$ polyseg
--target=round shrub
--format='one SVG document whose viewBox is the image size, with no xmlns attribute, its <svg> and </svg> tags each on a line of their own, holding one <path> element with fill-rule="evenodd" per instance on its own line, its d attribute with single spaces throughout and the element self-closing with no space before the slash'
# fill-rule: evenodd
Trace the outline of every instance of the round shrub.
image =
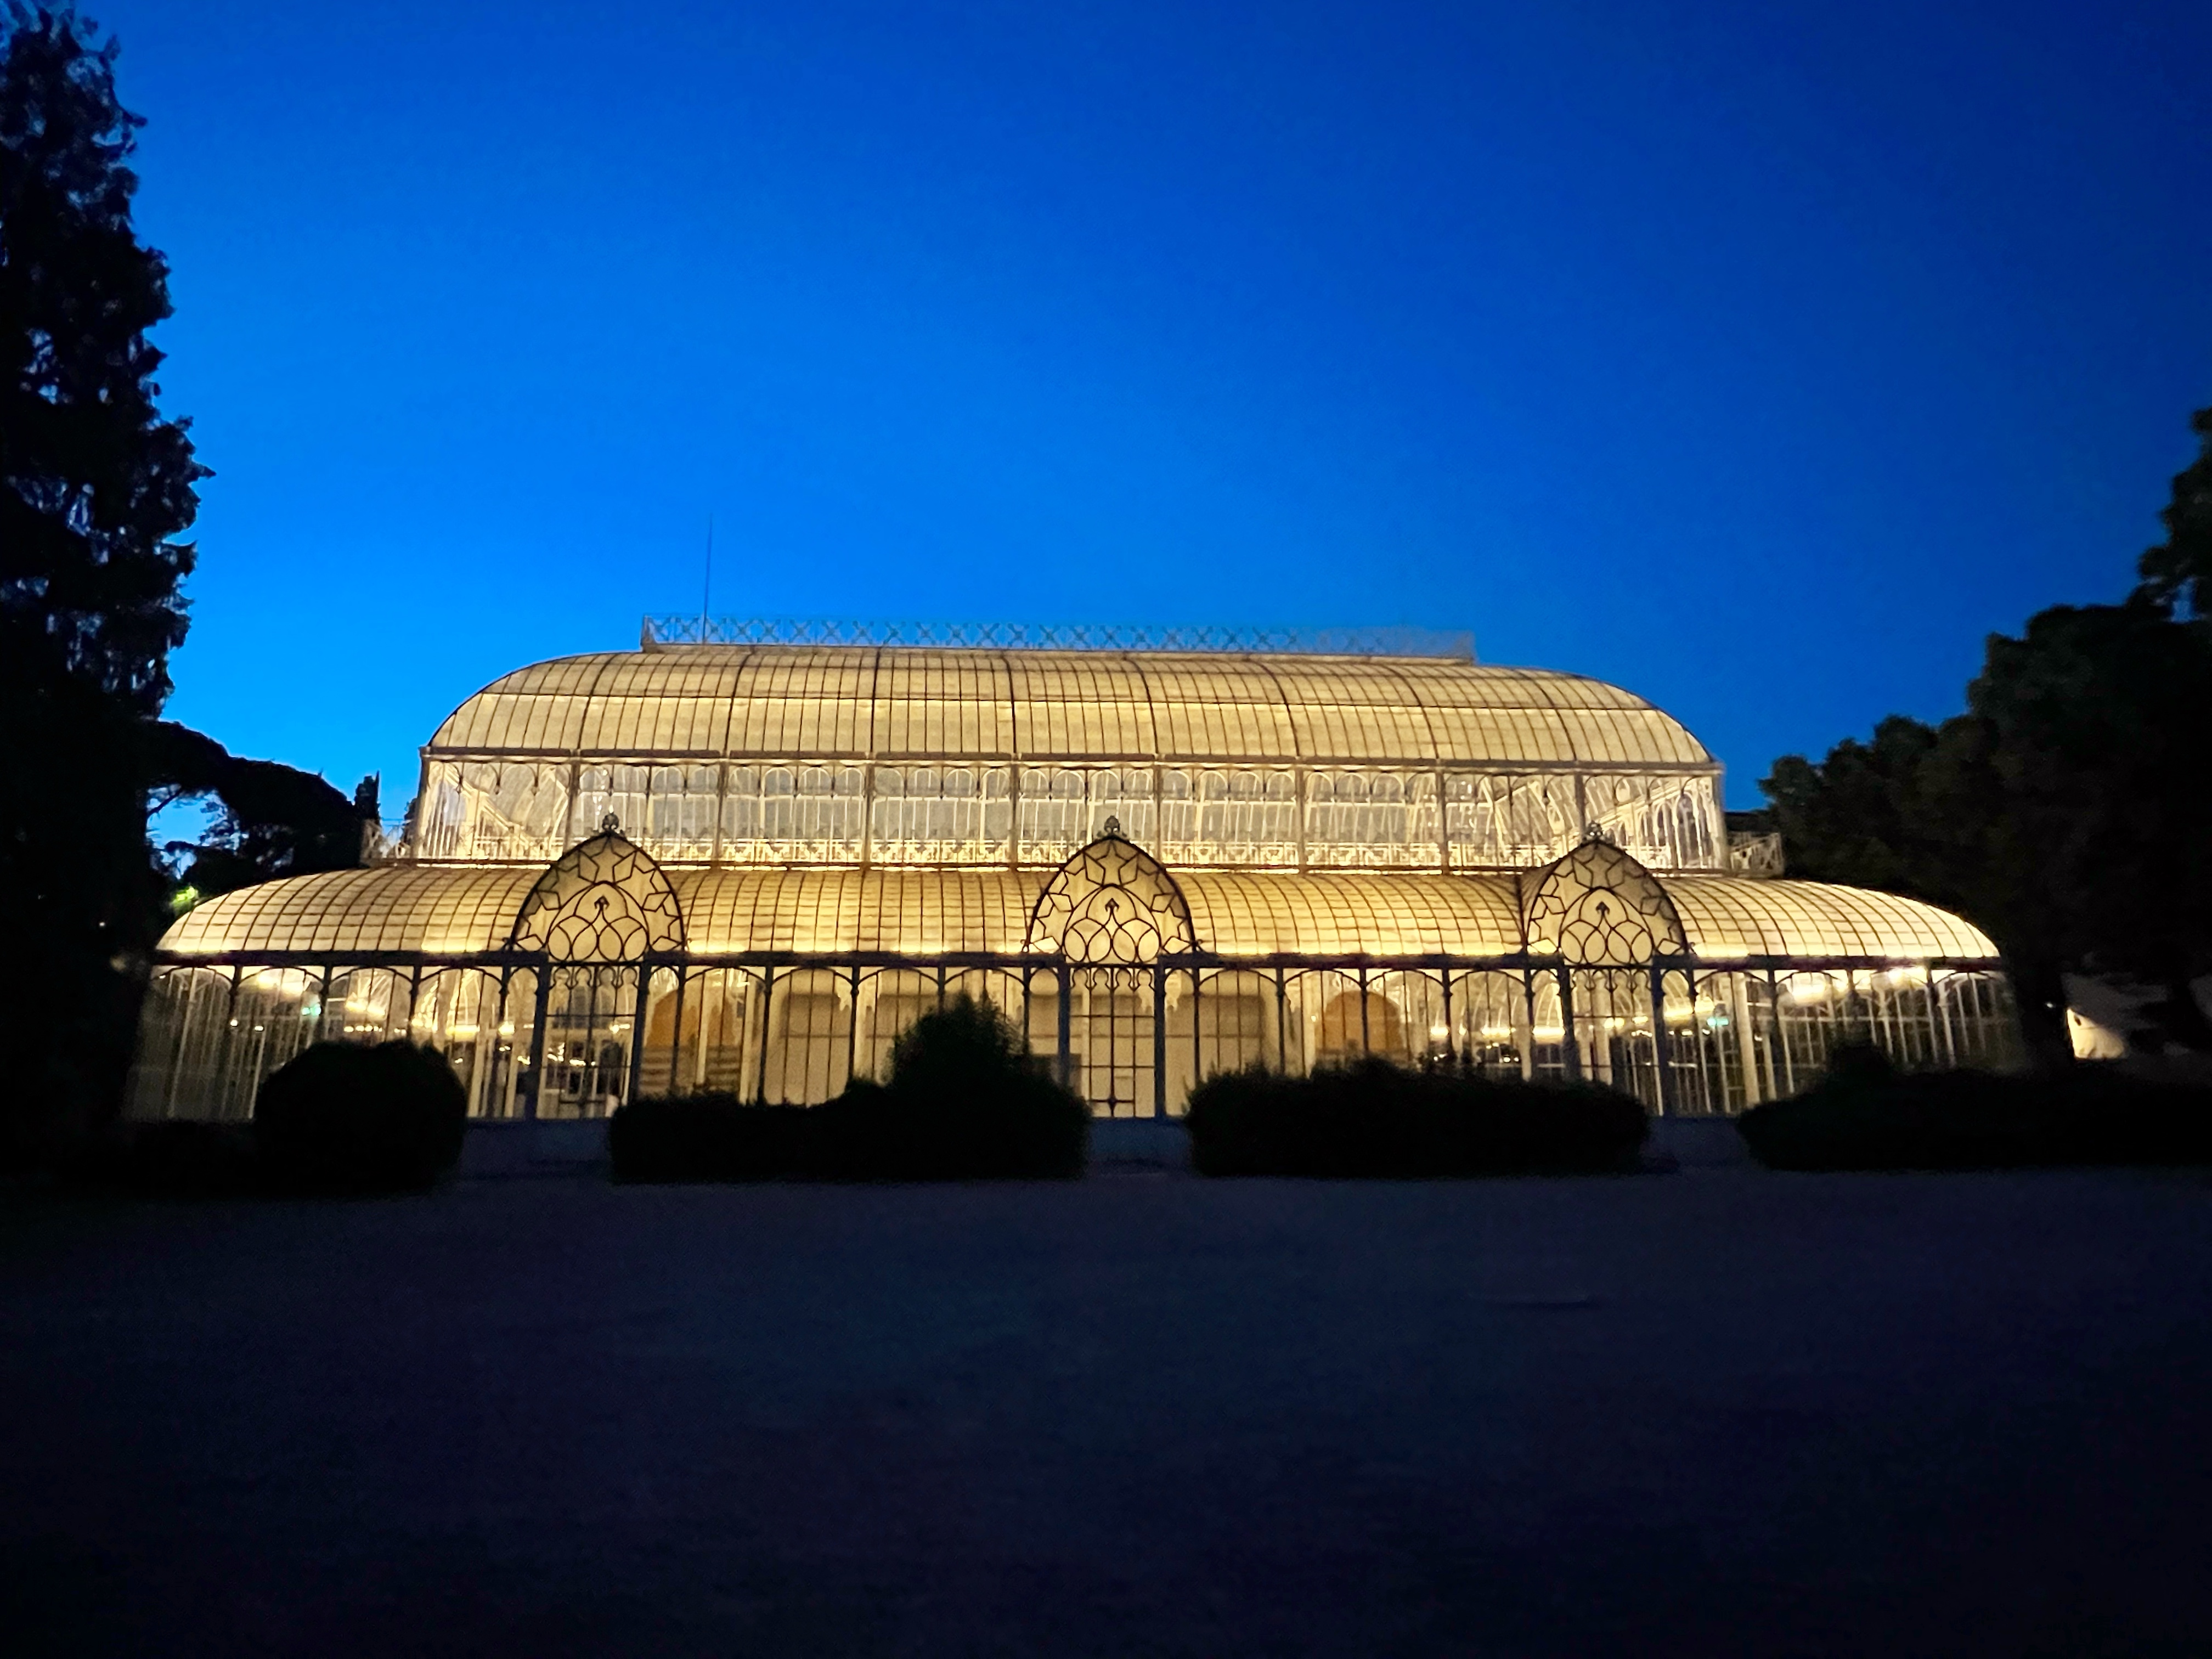
<svg viewBox="0 0 2212 1659">
<path fill-rule="evenodd" d="M 278 1187 L 322 1192 L 416 1191 L 434 1183 L 459 1158 L 465 1128 L 466 1092 L 447 1060 L 434 1050 L 397 1041 L 374 1046 L 320 1042 L 306 1049 L 262 1084 L 253 1121 L 265 1176 Z"/>
</svg>

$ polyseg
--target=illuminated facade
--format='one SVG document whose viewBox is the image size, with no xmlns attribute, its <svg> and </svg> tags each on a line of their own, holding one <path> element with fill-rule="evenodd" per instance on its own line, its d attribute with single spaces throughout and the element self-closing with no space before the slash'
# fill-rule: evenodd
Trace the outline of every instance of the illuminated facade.
<svg viewBox="0 0 2212 1659">
<path fill-rule="evenodd" d="M 2008 993 L 1990 940 L 1957 917 L 1894 896 L 1756 876 L 1727 842 L 1716 761 L 1679 723 L 1624 690 L 1571 675 L 1478 665 L 1464 655 L 1013 644 L 799 641 L 765 631 L 717 643 L 665 644 L 649 626 L 642 650 L 560 659 L 514 672 L 465 701 L 430 739 L 405 840 L 367 868 L 277 881 L 202 902 L 163 938 L 146 1007 L 131 1108 L 137 1116 L 246 1116 L 260 1079 L 313 1039 L 406 1035 L 446 1051 L 484 1119 L 599 1116 L 629 1095 L 712 1087 L 774 1101 L 818 1102 L 881 1068 L 896 1033 L 944 997 L 969 990 L 1001 1006 L 1103 1115 L 1172 1115 L 1205 1075 L 1253 1062 L 1297 1069 L 1361 1053 L 1451 1059 L 1517 1075 L 1611 1080 L 1670 1114 L 1726 1113 L 1801 1086 L 1838 1040 L 1869 1036 L 1911 1064 L 2002 1060 L 2014 1041 Z"/>
</svg>

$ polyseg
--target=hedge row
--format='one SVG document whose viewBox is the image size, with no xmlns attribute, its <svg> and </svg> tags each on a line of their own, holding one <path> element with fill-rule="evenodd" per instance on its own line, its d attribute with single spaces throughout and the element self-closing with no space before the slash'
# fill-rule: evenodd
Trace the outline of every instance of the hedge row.
<svg viewBox="0 0 2212 1659">
<path fill-rule="evenodd" d="M 2106 1064 L 2084 1063 L 2046 1073 L 2001 1074 L 1970 1070 L 1901 1074 L 1878 1050 L 1856 1045 L 1837 1052 L 1823 1080 L 1795 1097 L 1751 1109 L 1737 1122 L 1752 1155 L 1769 1168 L 1797 1170 L 1948 1170 L 2099 1164 L 2191 1164 L 2212 1163 L 2212 1091 L 2144 1080 Z"/>
<path fill-rule="evenodd" d="M 963 997 L 916 1022 L 895 1046 L 890 1083 L 857 1080 L 830 1103 L 809 1108 L 748 1104 L 724 1093 L 641 1099 L 617 1109 L 609 1126 L 609 1153 L 615 1177 L 624 1182 L 715 1182 L 797 1179 L 886 1181 L 1074 1177 L 1084 1170 L 1089 1109 L 1030 1057 L 1019 1034 L 990 1005 Z"/>
<path fill-rule="evenodd" d="M 1648 1127 L 1642 1103 L 1623 1093 L 1591 1084 L 1536 1084 L 1466 1073 L 1410 1071 L 1377 1058 L 1297 1077 L 1254 1068 L 1214 1076 L 1193 1092 L 1188 1116 L 1194 1168 L 1209 1176 L 1259 1175 L 1334 1177 L 1430 1177 L 1517 1173 L 1617 1171 L 1634 1167 Z"/>
<path fill-rule="evenodd" d="M 376 1046 L 319 1042 L 307 1048 L 262 1083 L 250 1125 L 175 1121 L 139 1126 L 79 1172 L 86 1179 L 149 1196 L 240 1196 L 258 1194 L 363 1194 L 417 1191 L 432 1186 L 457 1163 L 465 1130 L 466 1092 L 449 1064 L 437 1051 L 397 1041 Z"/>
</svg>

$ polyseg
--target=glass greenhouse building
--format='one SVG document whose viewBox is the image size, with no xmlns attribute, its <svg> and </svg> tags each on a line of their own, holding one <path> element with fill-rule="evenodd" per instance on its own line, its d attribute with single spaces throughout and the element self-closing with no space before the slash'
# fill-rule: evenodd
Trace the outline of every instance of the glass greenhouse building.
<svg viewBox="0 0 2212 1659">
<path fill-rule="evenodd" d="M 484 1120 L 596 1117 L 630 1096 L 712 1088 L 774 1102 L 817 1103 L 884 1067 L 891 1042 L 919 1014 L 964 991 L 998 1004 L 1102 1116 L 1176 1115 L 1200 1079 L 1250 1063 L 1297 1070 L 1364 1053 L 1617 1084 L 1667 1115 L 1725 1114 L 1802 1086 L 1838 1041 L 1870 1038 L 1906 1064 L 2003 1061 L 2016 1040 L 2008 990 L 1990 940 L 1958 917 L 1900 896 L 1779 878 L 1770 845 L 1729 846 L 1714 757 L 1679 723 L 1629 692 L 1570 674 L 1486 665 L 1455 651 L 1249 648 L 1250 641 L 829 639 L 696 624 L 647 629 L 641 649 L 565 658 L 518 670 L 465 700 L 429 739 L 405 836 L 366 867 L 270 882 L 200 902 L 164 936 L 145 1007 L 131 1109 L 137 1118 L 248 1116 L 259 1081 L 309 1042 L 407 1036 L 447 1054 Z"/>
</svg>

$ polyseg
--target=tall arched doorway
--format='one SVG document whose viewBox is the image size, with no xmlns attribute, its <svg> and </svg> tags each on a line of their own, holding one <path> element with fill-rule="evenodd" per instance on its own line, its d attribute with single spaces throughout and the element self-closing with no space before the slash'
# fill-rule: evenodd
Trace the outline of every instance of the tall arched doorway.
<svg viewBox="0 0 2212 1659">
<path fill-rule="evenodd" d="M 541 957 L 544 964 L 528 1079 L 532 1115 L 541 1118 L 599 1117 L 609 1115 L 630 1094 L 644 1018 L 648 957 L 681 953 L 685 943 L 683 920 L 676 893 L 655 860 L 622 835 L 611 813 L 598 835 L 575 846 L 548 868 L 522 902 L 508 939 L 509 951 Z"/>
<path fill-rule="evenodd" d="M 1117 818 L 1108 818 L 1103 835 L 1071 856 L 1046 886 L 1031 913 L 1025 946 L 1029 953 L 1064 957 L 1055 987 L 1068 1073 L 1066 1079 L 1101 1116 L 1152 1117 L 1164 1111 L 1164 958 L 1192 954 L 1198 947 L 1188 908 L 1180 888 L 1158 860 L 1121 836 Z"/>
</svg>

